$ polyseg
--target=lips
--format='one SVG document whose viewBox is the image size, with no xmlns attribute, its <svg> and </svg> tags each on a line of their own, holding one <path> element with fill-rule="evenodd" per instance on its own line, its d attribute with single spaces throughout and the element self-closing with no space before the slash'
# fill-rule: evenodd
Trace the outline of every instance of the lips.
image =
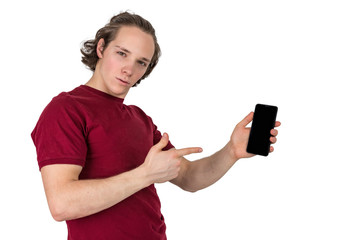
<svg viewBox="0 0 360 240">
<path fill-rule="evenodd" d="M 129 82 L 119 78 L 115 78 L 118 80 L 122 83 L 128 85 L 131 83 Z"/>
</svg>

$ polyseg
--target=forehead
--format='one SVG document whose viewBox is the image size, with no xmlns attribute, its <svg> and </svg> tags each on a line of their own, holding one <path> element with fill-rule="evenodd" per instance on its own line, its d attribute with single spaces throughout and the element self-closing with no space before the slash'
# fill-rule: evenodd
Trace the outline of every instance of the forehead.
<svg viewBox="0 0 360 240">
<path fill-rule="evenodd" d="M 110 44 L 114 46 L 119 46 L 125 48 L 138 57 L 145 57 L 143 58 L 151 59 L 154 53 L 155 49 L 153 37 L 150 34 L 146 33 L 137 27 L 133 26 L 122 26 L 118 31 L 116 36 L 114 40 Z"/>
</svg>

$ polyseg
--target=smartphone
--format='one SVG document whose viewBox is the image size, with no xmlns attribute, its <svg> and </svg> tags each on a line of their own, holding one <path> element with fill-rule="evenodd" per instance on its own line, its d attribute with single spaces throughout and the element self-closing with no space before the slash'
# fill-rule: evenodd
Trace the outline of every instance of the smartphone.
<svg viewBox="0 0 360 240">
<path fill-rule="evenodd" d="M 270 150 L 270 138 L 271 136 L 270 131 L 274 128 L 278 109 L 276 106 L 273 106 L 261 104 L 257 104 L 255 108 L 254 115 L 250 132 L 249 139 L 247 147 L 247 152 L 258 155 L 267 156 Z"/>
</svg>

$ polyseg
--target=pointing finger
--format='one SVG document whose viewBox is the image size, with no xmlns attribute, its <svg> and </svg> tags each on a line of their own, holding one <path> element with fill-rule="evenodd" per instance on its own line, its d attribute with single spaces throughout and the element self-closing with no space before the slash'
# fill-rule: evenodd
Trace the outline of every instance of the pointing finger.
<svg viewBox="0 0 360 240">
<path fill-rule="evenodd" d="M 202 148 L 198 147 L 191 147 L 189 148 L 177 149 L 176 152 L 177 153 L 179 157 L 187 155 L 194 153 L 199 153 L 203 151 Z"/>
</svg>

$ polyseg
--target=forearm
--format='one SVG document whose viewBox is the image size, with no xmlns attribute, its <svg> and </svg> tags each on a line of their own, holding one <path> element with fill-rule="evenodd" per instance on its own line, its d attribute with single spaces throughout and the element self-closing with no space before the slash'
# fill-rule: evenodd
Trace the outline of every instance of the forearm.
<svg viewBox="0 0 360 240">
<path fill-rule="evenodd" d="M 99 212 L 116 204 L 142 189 L 154 183 L 159 183 L 166 182 L 175 178 L 180 170 L 180 161 L 179 157 L 189 154 L 201 151 L 201 148 L 196 148 L 172 149 L 165 151 L 161 151 L 168 143 L 168 135 L 164 134 L 160 141 L 150 149 L 143 164 L 137 168 L 127 172 L 111 177 L 103 179 L 79 180 L 79 176 L 82 170 L 81 166 L 69 164 L 61 164 L 47 165 L 41 169 L 42 177 L 49 206 L 54 219 L 60 221 L 74 219 L 84 217 Z"/>
<path fill-rule="evenodd" d="M 232 153 L 230 143 L 229 143 L 220 150 L 212 155 L 193 162 L 187 162 L 186 166 L 179 176 L 181 176 L 173 182 L 173 183 L 188 191 L 193 192 L 200 190 L 209 186 L 217 182 L 220 178 L 224 176 L 227 171 L 234 165 L 237 160 Z"/>
<path fill-rule="evenodd" d="M 58 187 L 55 194 L 51 196 L 57 199 L 48 199 L 49 201 L 50 209 L 55 220 L 60 221 L 79 218 L 91 215 L 106 209 L 120 202 L 140 190 L 146 187 L 150 184 L 141 168 L 138 168 L 131 171 L 127 172 L 111 177 L 103 179 L 83 180 L 78 180 L 70 181 Z"/>
</svg>

